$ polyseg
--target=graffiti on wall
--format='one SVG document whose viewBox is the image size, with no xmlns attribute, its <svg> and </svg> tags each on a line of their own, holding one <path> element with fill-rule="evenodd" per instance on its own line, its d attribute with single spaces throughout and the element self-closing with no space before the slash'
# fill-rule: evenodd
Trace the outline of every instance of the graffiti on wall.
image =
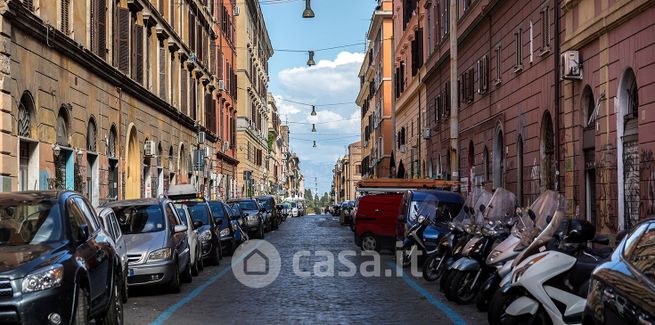
<svg viewBox="0 0 655 325">
<path fill-rule="evenodd" d="M 625 229 L 630 229 L 639 221 L 640 207 L 640 194 L 639 149 L 637 141 L 623 142 L 624 149 L 623 154 L 624 174 L 623 172 L 624 182 L 624 217 Z"/>
<path fill-rule="evenodd" d="M 655 155 L 652 150 L 642 150 L 640 162 L 640 173 L 641 189 L 643 189 L 641 201 L 642 203 L 639 215 L 641 219 L 646 218 L 655 214 Z"/>
<path fill-rule="evenodd" d="M 597 202 L 598 220 L 597 228 L 604 233 L 611 233 L 617 231 L 617 222 L 615 210 L 615 201 L 618 196 L 616 184 L 617 184 L 616 175 L 617 170 L 615 149 L 610 144 L 605 149 L 601 151 L 600 159 L 596 161 L 596 166 L 595 170 L 596 174 L 598 199 Z"/>
</svg>

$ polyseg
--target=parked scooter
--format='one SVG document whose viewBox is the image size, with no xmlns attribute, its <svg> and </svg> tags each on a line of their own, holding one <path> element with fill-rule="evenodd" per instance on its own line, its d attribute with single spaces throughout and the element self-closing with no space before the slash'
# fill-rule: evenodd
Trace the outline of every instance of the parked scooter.
<svg viewBox="0 0 655 325">
<path fill-rule="evenodd" d="M 459 254 L 466 243 L 470 239 L 464 230 L 464 226 L 475 222 L 475 211 L 474 207 L 477 201 L 483 196 L 486 198 L 491 198 L 492 194 L 479 187 L 475 187 L 468 196 L 460 212 L 448 224 L 448 233 L 441 237 L 437 246 L 437 251 L 428 255 L 423 263 L 423 278 L 428 281 L 436 281 L 443 275 L 449 265 L 453 263 L 453 257 Z"/>
<path fill-rule="evenodd" d="M 402 251 L 402 260 L 403 266 L 409 266 L 412 261 L 412 256 L 415 256 L 418 250 L 422 251 L 423 256 L 434 253 L 437 249 L 429 251 L 425 244 L 424 232 L 427 227 L 434 224 L 434 222 L 424 215 L 419 215 L 415 224 L 406 232 Z"/>
<path fill-rule="evenodd" d="M 440 290 L 444 292 L 451 280 L 453 272 L 452 265 L 465 253 L 468 242 L 475 236 L 480 234 L 480 224 L 482 224 L 483 217 L 482 216 L 484 208 L 489 204 L 493 194 L 481 188 L 477 188 L 479 192 L 472 192 L 477 198 L 474 204 L 468 207 L 468 212 L 469 217 L 462 222 L 453 224 L 454 228 L 453 233 L 456 236 L 446 236 L 439 246 L 446 246 L 444 252 L 444 257 L 435 257 L 446 262 L 445 265 L 440 262 L 436 267 L 445 269 L 440 278 Z"/>
<path fill-rule="evenodd" d="M 585 306 L 590 276 L 593 270 L 607 254 L 607 250 L 594 250 L 587 247 L 589 241 L 607 245 L 607 238 L 595 238 L 595 226 L 585 220 L 577 219 L 570 219 L 566 216 L 564 204 L 560 203 L 556 212 L 547 226 L 528 248 L 523 251 L 515 260 L 514 267 L 511 273 L 511 282 L 496 293 L 490 304 L 488 317 L 490 324 L 581 324 Z M 546 251 L 540 252 L 545 247 Z"/>
<path fill-rule="evenodd" d="M 512 228 L 510 235 L 502 242 L 496 246 L 486 260 L 486 264 L 495 270 L 492 274 L 484 283 L 476 301 L 477 308 L 481 311 L 486 311 L 489 302 L 495 293 L 500 287 L 501 281 L 511 272 L 513 261 L 518 254 L 530 244 L 539 233 L 547 224 L 547 220 L 550 220 L 556 210 L 562 195 L 552 190 L 548 190 L 540 195 L 527 209 L 518 208 L 514 219 L 507 226 Z"/>
<path fill-rule="evenodd" d="M 493 196 L 486 208 L 480 207 L 485 221 L 478 234 L 472 239 L 467 244 L 462 257 L 451 266 L 451 280 L 447 283 L 448 287 L 444 290 L 447 298 L 461 304 L 469 303 L 476 297 L 482 284 L 496 269 L 488 266 L 485 262 L 495 244 L 504 240 L 509 234 L 508 222 L 513 218 L 515 207 L 515 195 L 503 188 L 497 188 L 494 192 Z"/>
</svg>

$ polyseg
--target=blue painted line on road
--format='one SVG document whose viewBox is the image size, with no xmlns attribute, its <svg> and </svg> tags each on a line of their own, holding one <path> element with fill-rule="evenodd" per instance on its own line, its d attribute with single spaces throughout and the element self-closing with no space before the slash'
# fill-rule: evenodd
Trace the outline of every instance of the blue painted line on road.
<svg viewBox="0 0 655 325">
<path fill-rule="evenodd" d="M 415 281 L 403 272 L 402 279 L 412 288 L 427 299 L 428 303 L 429 302 L 438 309 L 450 319 L 454 324 L 461 325 L 467 325 L 467 323 L 460 315 L 447 305 L 445 304 L 422 287 Z M 396 264 L 392 262 L 387 262 L 388 266 L 395 268 Z"/>
<path fill-rule="evenodd" d="M 151 325 L 161 325 L 173 315 L 179 309 L 202 293 L 208 287 L 214 283 L 230 271 L 232 270 L 232 262 L 227 267 L 208 279 L 201 285 L 196 288 L 183 298 L 179 301 L 165 310 L 160 314 L 158 318 L 151 322 Z M 240 263 L 247 255 L 243 255 L 238 259 L 236 263 Z M 255 248 L 259 246 L 259 244 L 255 246 Z"/>
</svg>

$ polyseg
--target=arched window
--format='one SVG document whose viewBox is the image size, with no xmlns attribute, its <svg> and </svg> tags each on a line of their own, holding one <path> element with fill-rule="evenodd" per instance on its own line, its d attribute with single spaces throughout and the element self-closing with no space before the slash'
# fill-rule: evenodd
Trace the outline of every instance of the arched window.
<svg viewBox="0 0 655 325">
<path fill-rule="evenodd" d="M 91 118 L 88 123 L 87 132 L 87 151 L 92 152 L 97 152 L 97 144 L 96 137 L 97 131 L 95 122 L 93 118 Z"/>
<path fill-rule="evenodd" d="M 68 117 L 67 108 L 64 106 L 62 106 L 57 117 L 56 124 L 56 143 L 62 146 L 68 146 Z"/>
<path fill-rule="evenodd" d="M 27 138 L 31 138 L 31 124 L 34 114 L 34 104 L 30 92 L 25 92 L 22 96 L 19 104 L 18 115 L 18 135 Z"/>
<path fill-rule="evenodd" d="M 112 125 L 110 129 L 107 141 L 107 153 L 108 157 L 112 158 L 116 158 L 117 157 L 116 144 L 116 127 Z"/>
</svg>

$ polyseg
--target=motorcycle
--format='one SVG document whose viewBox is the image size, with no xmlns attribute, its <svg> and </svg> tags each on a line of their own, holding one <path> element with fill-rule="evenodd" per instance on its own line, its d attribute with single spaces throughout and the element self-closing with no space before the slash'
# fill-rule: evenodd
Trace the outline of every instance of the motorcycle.
<svg viewBox="0 0 655 325">
<path fill-rule="evenodd" d="M 476 307 L 481 311 L 486 311 L 489 302 L 495 293 L 500 287 L 501 281 L 511 272 L 513 261 L 518 254 L 529 245 L 545 226 L 556 210 L 562 195 L 552 190 L 548 190 L 543 193 L 532 203 L 528 209 L 517 208 L 515 217 L 516 218 L 506 225 L 512 229 L 510 235 L 502 242 L 496 246 L 486 260 L 486 264 L 494 270 L 484 283 L 476 301 Z"/>
<path fill-rule="evenodd" d="M 564 204 L 560 203 L 557 210 L 546 227 L 533 242 L 515 259 L 510 277 L 511 281 L 495 294 L 489 307 L 489 324 L 582 324 L 582 320 L 591 273 L 604 257 L 609 256 L 609 251 L 604 249 L 597 250 L 588 248 L 588 242 L 607 245 L 608 239 L 596 236 L 595 226 L 585 220 L 571 219 L 566 216 Z"/>
<path fill-rule="evenodd" d="M 447 298 L 460 304 L 470 303 L 477 295 L 482 284 L 492 273 L 495 269 L 487 265 L 485 261 L 496 244 L 503 241 L 510 234 L 506 224 L 512 219 L 515 208 L 515 195 L 503 188 L 497 188 L 494 192 L 493 196 L 487 207 L 480 206 L 485 221 L 478 234 L 467 243 L 462 255 L 451 267 L 450 280 L 447 287 L 444 291 Z"/>
<path fill-rule="evenodd" d="M 416 249 L 420 249 L 424 256 L 425 255 L 430 254 L 437 250 L 430 251 L 426 246 L 424 235 L 424 232 L 427 227 L 434 224 L 434 222 L 424 215 L 419 215 L 415 224 L 406 231 L 403 247 L 402 260 L 403 266 L 410 266 L 413 257 L 416 253 Z"/>
</svg>

